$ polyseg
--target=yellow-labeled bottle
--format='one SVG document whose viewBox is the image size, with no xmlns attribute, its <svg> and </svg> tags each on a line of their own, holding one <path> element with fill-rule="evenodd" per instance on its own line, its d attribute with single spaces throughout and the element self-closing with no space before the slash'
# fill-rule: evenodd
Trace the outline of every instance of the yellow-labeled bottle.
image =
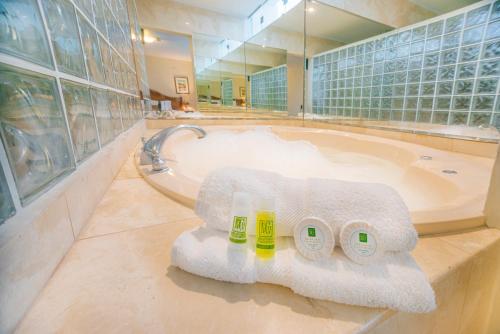
<svg viewBox="0 0 500 334">
<path fill-rule="evenodd" d="M 256 255 L 262 259 L 268 259 L 273 257 L 275 252 L 275 243 L 276 239 L 275 230 L 275 203 L 274 198 L 262 198 L 256 212 Z"/>
</svg>

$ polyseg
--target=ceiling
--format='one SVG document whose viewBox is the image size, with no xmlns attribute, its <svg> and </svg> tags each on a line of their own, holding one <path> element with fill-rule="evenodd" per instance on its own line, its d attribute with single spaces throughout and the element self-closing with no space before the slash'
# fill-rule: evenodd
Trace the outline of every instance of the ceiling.
<svg viewBox="0 0 500 334">
<path fill-rule="evenodd" d="M 175 0 L 175 2 L 181 3 L 186 5 L 204 9 L 213 11 L 221 13 L 227 15 L 242 18 L 246 18 L 253 13 L 255 9 L 261 5 L 266 0 L 242 0 L 238 1 L 232 0 Z"/>
<path fill-rule="evenodd" d="M 308 3 L 308 8 L 306 20 L 306 35 L 347 43 L 351 43 L 392 30 L 391 27 L 370 20 L 344 11 L 337 8 L 316 2 L 312 3 Z M 304 26 L 303 10 L 302 6 L 298 5 L 286 14 L 273 23 L 273 25 L 285 30 L 297 32 L 303 32 Z"/>
<path fill-rule="evenodd" d="M 478 2 L 478 0 L 409 0 L 413 3 L 439 15 L 461 8 L 474 3 Z"/>
<path fill-rule="evenodd" d="M 154 38 L 158 38 L 159 40 L 152 43 L 145 43 L 145 55 L 174 59 L 184 61 L 192 61 L 191 52 L 191 42 L 189 37 L 182 35 L 155 31 L 147 29 L 145 32 L 145 36 L 149 36 Z"/>
</svg>

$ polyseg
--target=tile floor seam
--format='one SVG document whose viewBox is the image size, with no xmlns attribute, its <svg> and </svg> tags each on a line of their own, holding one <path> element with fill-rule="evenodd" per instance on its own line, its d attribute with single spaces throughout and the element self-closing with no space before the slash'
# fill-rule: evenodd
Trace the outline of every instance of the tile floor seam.
<svg viewBox="0 0 500 334">
<path fill-rule="evenodd" d="M 127 232 L 136 231 L 142 229 L 146 229 L 169 224 L 175 224 L 184 222 L 192 220 L 201 219 L 197 217 L 191 217 L 193 218 L 188 218 L 174 221 L 170 222 L 160 223 L 152 225 L 141 226 L 128 229 L 120 231 L 111 232 L 98 235 L 91 236 L 78 239 L 74 241 L 82 241 L 84 240 L 97 238 L 107 236 L 123 233 Z"/>
</svg>

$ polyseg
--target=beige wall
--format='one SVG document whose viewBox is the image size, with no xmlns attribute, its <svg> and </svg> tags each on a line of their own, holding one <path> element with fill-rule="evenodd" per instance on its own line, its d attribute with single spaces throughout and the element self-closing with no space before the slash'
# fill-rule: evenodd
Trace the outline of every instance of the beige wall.
<svg viewBox="0 0 500 334">
<path fill-rule="evenodd" d="M 244 19 L 237 18 L 230 16 L 206 10 L 185 5 L 174 1 L 164 0 L 137 0 L 138 19 L 141 26 L 147 28 L 187 34 L 199 33 L 207 35 L 218 36 L 234 40 L 244 41 Z M 190 23 L 187 26 L 186 22 Z"/>
<path fill-rule="evenodd" d="M 287 59 L 287 70 L 288 92 L 288 116 L 297 116 L 302 112 L 301 107 L 303 103 L 303 77 L 304 73 L 303 69 L 304 57 L 296 55 L 288 54 Z"/>
<path fill-rule="evenodd" d="M 170 97 L 183 97 L 184 101 L 189 103 L 193 108 L 196 108 L 196 90 L 193 67 L 193 63 L 185 61 L 151 56 L 146 56 L 146 65 L 149 84 L 150 88 Z M 189 94 L 176 94 L 174 76 L 187 76 L 189 83 Z"/>
</svg>

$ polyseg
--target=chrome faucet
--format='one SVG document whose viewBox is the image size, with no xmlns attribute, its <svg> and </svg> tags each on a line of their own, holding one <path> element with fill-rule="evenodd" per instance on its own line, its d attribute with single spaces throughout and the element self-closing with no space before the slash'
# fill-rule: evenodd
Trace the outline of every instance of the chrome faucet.
<svg viewBox="0 0 500 334">
<path fill-rule="evenodd" d="M 201 127 L 194 125 L 180 125 L 172 127 L 164 129 L 160 131 L 154 135 L 147 141 L 143 139 L 143 148 L 141 153 L 140 162 L 141 165 L 145 165 L 152 164 L 152 170 L 157 172 L 160 171 L 164 171 L 170 169 L 165 165 L 165 161 L 161 157 L 161 150 L 164 144 L 168 138 L 176 132 L 182 130 L 190 130 L 197 134 L 198 138 L 203 138 L 206 136 L 206 132 Z"/>
</svg>

